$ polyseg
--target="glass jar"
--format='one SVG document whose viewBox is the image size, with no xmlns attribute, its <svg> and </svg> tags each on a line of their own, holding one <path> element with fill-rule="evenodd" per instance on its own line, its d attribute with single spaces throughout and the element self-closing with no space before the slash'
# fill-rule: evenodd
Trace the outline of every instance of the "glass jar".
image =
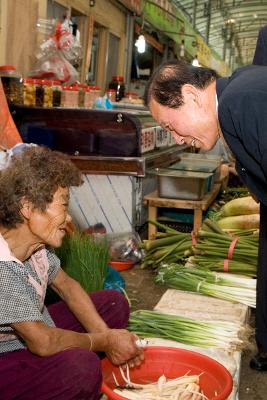
<svg viewBox="0 0 267 400">
<path fill-rule="evenodd" d="M 52 85 L 52 81 L 50 80 L 42 80 L 42 83 L 44 92 L 43 107 L 52 107 L 53 96 Z"/>
<path fill-rule="evenodd" d="M 119 101 L 124 97 L 125 87 L 124 83 L 123 78 L 122 76 L 114 76 L 113 75 L 112 80 L 109 84 L 109 89 L 115 89 L 116 93 L 116 101 Z"/>
<path fill-rule="evenodd" d="M 25 78 L 23 81 L 23 104 L 27 106 L 35 106 L 36 104 L 36 91 L 34 79 L 30 78 Z"/>
<path fill-rule="evenodd" d="M 44 101 L 44 88 L 42 84 L 42 80 L 38 79 L 34 79 L 35 88 L 36 106 L 39 107 L 43 107 Z"/>
<path fill-rule="evenodd" d="M 116 102 L 116 90 L 114 89 L 108 89 L 106 92 L 107 98 L 108 98 L 110 102 Z"/>
<path fill-rule="evenodd" d="M 61 103 L 61 98 L 62 90 L 61 83 L 59 80 L 56 80 L 52 81 L 52 106 L 55 107 L 60 107 Z"/>
<path fill-rule="evenodd" d="M 101 96 L 101 90 L 100 86 L 92 86 L 91 89 L 93 93 L 93 100 L 94 98 L 93 105 L 93 109 L 95 104 L 95 103 L 97 99 Z"/>
<path fill-rule="evenodd" d="M 93 108 L 94 100 L 94 95 L 93 91 L 92 91 L 90 86 L 89 86 L 85 89 L 84 106 L 86 108 L 91 109 Z"/>
<path fill-rule="evenodd" d="M 61 101 L 61 105 L 62 107 L 73 108 L 78 108 L 78 87 L 76 86 L 63 86 L 62 89 Z"/>
<path fill-rule="evenodd" d="M 134 92 L 126 92 L 125 94 L 125 98 L 127 102 L 131 103 L 132 101 L 132 103 L 136 102 L 139 98 L 139 97 L 138 93 Z"/>
<path fill-rule="evenodd" d="M 0 76 L 3 86 L 4 91 L 7 99 L 8 104 L 23 104 L 23 80 L 21 74 L 17 71 L 15 67 L 11 65 L 2 65 L 4 66 L 0 66 Z"/>
<path fill-rule="evenodd" d="M 77 86 L 78 88 L 78 106 L 79 108 L 83 108 L 84 107 L 85 93 L 86 88 L 87 90 L 87 86 L 86 84 L 78 83 L 74 86 Z"/>
<path fill-rule="evenodd" d="M 84 104 L 85 108 L 94 108 L 95 102 L 98 97 L 100 97 L 101 93 L 101 88 L 98 86 L 88 86 L 85 92 L 85 99 Z"/>
</svg>

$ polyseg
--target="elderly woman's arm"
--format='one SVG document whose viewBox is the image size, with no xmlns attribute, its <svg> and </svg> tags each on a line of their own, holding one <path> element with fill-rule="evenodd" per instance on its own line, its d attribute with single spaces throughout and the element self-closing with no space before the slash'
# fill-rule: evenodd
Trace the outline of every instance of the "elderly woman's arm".
<svg viewBox="0 0 267 400">
<path fill-rule="evenodd" d="M 40 356 L 47 356 L 52 355 L 67 349 L 80 347 L 97 352 L 98 351 L 105 352 L 114 364 L 122 364 L 129 361 L 130 366 L 139 365 L 143 359 L 143 351 L 135 345 L 136 336 L 124 329 L 110 329 L 104 332 L 90 333 L 79 333 L 72 331 L 51 327 L 40 321 L 28 321 L 12 324 L 11 326 L 24 341 L 31 352 Z"/>
<path fill-rule="evenodd" d="M 31 352 L 41 356 L 47 356 L 71 348 L 79 347 L 86 348 L 93 351 L 104 351 L 114 364 L 121 364 L 129 361 L 131 365 L 136 365 L 140 364 L 143 358 L 143 351 L 136 346 L 136 335 L 124 329 L 109 329 L 97 312 L 87 293 L 81 288 L 80 284 L 71 278 L 61 269 L 51 285 L 62 298 L 79 321 L 89 333 L 79 333 L 72 331 L 51 327 L 40 321 L 29 321 L 12 324 L 12 328 L 23 338 Z"/>
<path fill-rule="evenodd" d="M 86 292 L 77 281 L 68 276 L 61 268 L 52 283 L 51 286 L 59 295 L 63 301 L 67 304 L 70 309 L 85 329 L 86 331 L 91 332 L 100 332 L 104 331 L 108 329 L 108 327 L 96 310 L 94 305 L 90 298 Z"/>
</svg>

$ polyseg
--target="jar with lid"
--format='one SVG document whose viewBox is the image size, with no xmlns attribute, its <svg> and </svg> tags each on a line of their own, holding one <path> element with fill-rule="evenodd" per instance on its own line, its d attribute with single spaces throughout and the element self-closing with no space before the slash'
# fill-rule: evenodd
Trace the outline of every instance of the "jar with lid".
<svg viewBox="0 0 267 400">
<path fill-rule="evenodd" d="M 125 94 L 125 98 L 127 102 L 131 103 L 135 103 L 135 102 L 139 101 L 139 97 L 138 93 L 134 92 L 126 92 Z"/>
<path fill-rule="evenodd" d="M 62 88 L 61 105 L 62 107 L 73 108 L 78 108 L 78 87 L 76 86 L 63 86 Z"/>
<path fill-rule="evenodd" d="M 87 85 L 86 84 L 78 83 L 74 86 L 77 86 L 78 88 L 78 106 L 79 108 L 83 108 L 84 107 L 85 91 L 87 89 Z"/>
<path fill-rule="evenodd" d="M 17 71 L 15 67 L 11 65 L 4 65 L 0 66 L 0 76 L 3 86 L 4 91 L 7 99 L 8 104 L 23 104 L 23 80 L 21 74 Z"/>
<path fill-rule="evenodd" d="M 89 86 L 85 89 L 84 106 L 84 107 L 89 109 L 93 108 L 94 100 L 94 94 L 91 88 L 93 87 Z"/>
<path fill-rule="evenodd" d="M 116 102 L 116 90 L 114 89 L 109 88 L 109 90 L 108 88 L 106 92 L 107 98 L 108 98 L 110 102 Z"/>
<path fill-rule="evenodd" d="M 31 78 L 25 78 L 23 81 L 23 104 L 27 106 L 35 106 L 36 104 L 36 95 L 35 80 Z"/>
<path fill-rule="evenodd" d="M 52 99 L 53 95 L 52 86 L 52 81 L 50 80 L 42 80 L 43 90 L 44 88 L 44 94 L 43 107 L 52 107 Z"/>
<path fill-rule="evenodd" d="M 85 108 L 94 108 L 95 102 L 98 97 L 100 97 L 101 93 L 101 88 L 98 86 L 88 86 L 85 92 L 85 97 L 84 104 Z"/>
<path fill-rule="evenodd" d="M 61 83 L 59 80 L 53 80 L 52 83 L 52 106 L 55 107 L 60 107 L 61 103 L 61 96 L 62 92 Z"/>
<path fill-rule="evenodd" d="M 42 80 L 38 79 L 34 79 L 35 88 L 36 106 L 39 107 L 43 107 L 44 101 L 44 88 L 42 82 Z"/>
<path fill-rule="evenodd" d="M 115 89 L 116 93 L 116 101 L 119 101 L 124 97 L 125 87 L 124 83 L 123 78 L 122 76 L 114 76 L 113 75 L 112 80 L 109 84 L 109 89 Z"/>
</svg>

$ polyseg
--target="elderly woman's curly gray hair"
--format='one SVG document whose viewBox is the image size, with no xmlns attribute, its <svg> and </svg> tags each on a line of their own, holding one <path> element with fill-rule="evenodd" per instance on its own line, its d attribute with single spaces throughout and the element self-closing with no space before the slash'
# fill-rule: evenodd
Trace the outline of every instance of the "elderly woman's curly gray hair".
<svg viewBox="0 0 267 400">
<path fill-rule="evenodd" d="M 8 167 L 0 171 L 0 225 L 9 229 L 14 228 L 19 224 L 23 222 L 23 218 L 20 212 L 21 206 L 21 201 L 24 197 L 31 202 L 35 208 L 44 212 L 48 204 L 52 202 L 54 194 L 59 187 L 68 188 L 71 186 L 78 186 L 82 184 L 81 172 L 76 167 L 70 160 L 67 155 L 39 146 L 27 147 L 19 153 L 14 155 Z"/>
</svg>

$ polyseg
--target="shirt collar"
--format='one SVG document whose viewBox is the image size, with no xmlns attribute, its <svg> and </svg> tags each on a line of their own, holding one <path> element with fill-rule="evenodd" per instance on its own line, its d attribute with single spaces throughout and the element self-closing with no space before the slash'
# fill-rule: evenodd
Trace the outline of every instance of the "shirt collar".
<svg viewBox="0 0 267 400">
<path fill-rule="evenodd" d="M 8 244 L 1 234 L 0 235 L 0 261 L 14 261 L 18 263 L 23 264 L 22 262 L 12 255 L 12 254 L 8 245 Z"/>
</svg>

